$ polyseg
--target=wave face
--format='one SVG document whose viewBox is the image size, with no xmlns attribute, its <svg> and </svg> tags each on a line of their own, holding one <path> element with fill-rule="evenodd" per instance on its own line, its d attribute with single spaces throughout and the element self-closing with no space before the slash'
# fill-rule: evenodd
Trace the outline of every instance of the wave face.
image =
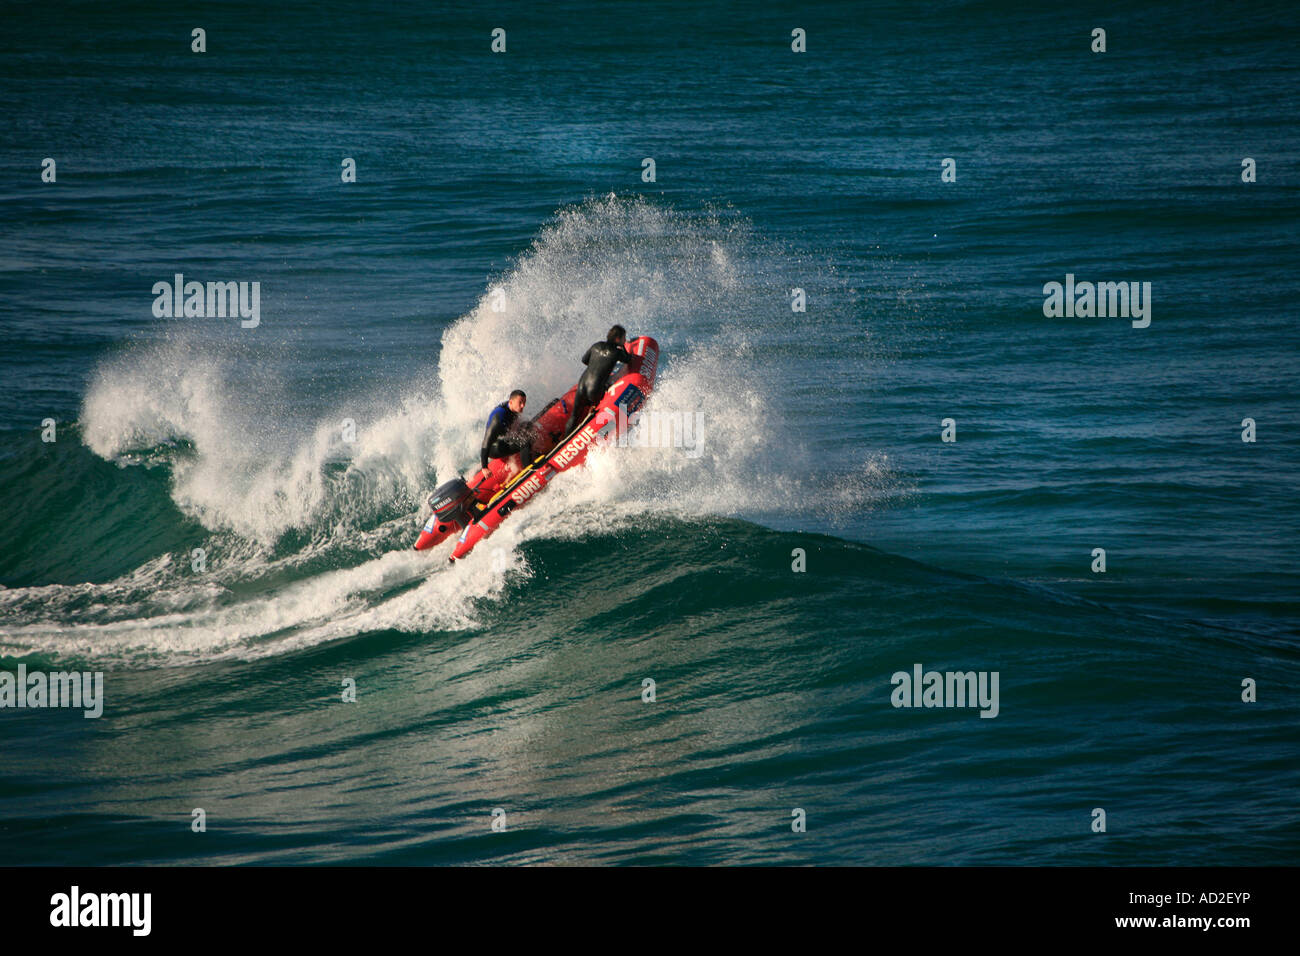
<svg viewBox="0 0 1300 956">
<path fill-rule="evenodd" d="M 796 436 L 781 422 L 777 391 L 762 373 L 763 351 L 750 319 L 771 320 L 761 265 L 775 256 L 737 216 L 694 215 L 611 196 L 565 210 L 489 288 L 474 309 L 444 328 L 434 373 L 425 380 L 303 402 L 282 386 L 276 363 L 201 336 L 180 334 L 127 350 L 96 369 L 74 431 L 84 447 L 52 456 L 46 467 L 53 481 L 102 476 L 108 504 L 89 503 L 73 532 L 53 515 L 44 544 L 79 567 L 72 575 L 96 577 L 113 555 L 82 555 L 82 543 L 141 536 L 188 539 L 185 547 L 157 554 L 105 582 L 19 586 L 0 594 L 6 624 L 3 651 L 131 666 L 253 659 L 377 630 L 417 632 L 477 626 L 473 602 L 500 596 L 502 566 L 525 579 L 531 571 L 522 546 L 539 538 L 579 540 L 667 516 L 686 523 L 710 516 L 809 515 L 846 503 L 869 507 L 872 493 L 889 494 L 884 468 L 844 478 L 829 494 L 800 473 Z M 642 443 L 600 451 L 577 479 L 564 480 L 509 522 L 480 558 L 454 570 L 445 567 L 446 547 L 431 555 L 408 554 L 423 496 L 436 482 L 473 470 L 486 411 L 521 384 L 543 399 L 563 392 L 582 370 L 575 358 L 613 322 L 657 335 L 665 355 Z"/>
<path fill-rule="evenodd" d="M 842 5 L 730 18 L 672 0 L 628 16 L 613 6 L 512 13 L 508 55 L 492 56 L 479 12 L 353 11 L 326 0 L 300 11 L 236 1 L 205 13 L 211 53 L 197 57 L 132 2 L 35 8 L 4 32 L 0 95 L 17 136 L 0 137 L 0 167 L 33 172 L 34 155 L 58 157 L 57 184 L 23 173 L 0 182 L 0 598 L 0 684 L 19 669 L 103 671 L 105 713 L 0 708 L 0 863 L 290 863 L 1293 864 L 1297 856 L 1300 525 L 1295 390 L 1300 200 L 1290 5 L 1199 19 L 1171 1 L 1106 15 L 1112 51 L 1091 55 L 1088 22 L 1011 3 Z M 462 564 L 410 550 L 431 488 L 474 467 L 485 416 L 516 387 L 537 407 L 574 383 L 583 351 L 615 322 L 661 341 L 663 360 L 648 414 L 692 427 L 673 440 L 602 450 L 515 514 Z M 152 286 L 180 272 L 197 281 L 259 281 L 262 323 L 154 317 Z M 1152 322 L 1044 316 L 1043 285 L 1065 279 L 1152 282 Z M 894 675 L 925 671 L 998 674 L 999 709 L 893 707 Z M 193 807 L 209 811 L 206 841 L 187 829 Z M 808 53 L 788 50 L 793 26 L 807 29 Z"/>
</svg>

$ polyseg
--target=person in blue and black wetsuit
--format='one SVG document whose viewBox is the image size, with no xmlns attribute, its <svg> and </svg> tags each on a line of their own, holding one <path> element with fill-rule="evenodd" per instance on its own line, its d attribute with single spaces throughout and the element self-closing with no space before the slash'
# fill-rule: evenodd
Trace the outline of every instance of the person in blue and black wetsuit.
<svg viewBox="0 0 1300 956">
<path fill-rule="evenodd" d="M 481 449 L 481 468 L 487 472 L 489 459 L 505 458 L 519 452 L 522 467 L 531 463 L 532 434 L 530 428 L 515 428 L 518 417 L 526 405 L 526 394 L 521 390 L 513 390 L 507 401 L 495 407 L 488 418 Z"/>
</svg>

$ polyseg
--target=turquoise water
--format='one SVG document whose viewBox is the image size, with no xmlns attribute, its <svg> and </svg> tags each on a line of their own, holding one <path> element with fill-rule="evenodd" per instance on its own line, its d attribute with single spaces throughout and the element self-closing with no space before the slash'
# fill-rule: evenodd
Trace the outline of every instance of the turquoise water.
<svg viewBox="0 0 1300 956">
<path fill-rule="evenodd" d="M 1295 11 L 1288 5 L 1022 11 L 1016 4 L 840 5 L 749 13 L 692 4 L 366 13 L 342 4 L 186 8 L 83 4 L 29 10 L 1 31 L 0 458 L 0 669 L 103 671 L 105 714 L 0 708 L 0 863 L 289 863 L 1294 864 L 1300 847 L 1297 556 L 1296 316 L 1300 197 Z M 616 320 L 664 348 L 653 411 L 702 418 L 696 447 L 610 449 L 519 512 L 463 565 L 410 551 L 432 486 L 474 466 L 484 418 L 512 387 L 549 398 L 574 382 L 583 350 Z M 999 712 L 891 706 L 892 674 L 923 669 L 999 673 Z M 260 320 L 155 317 L 153 286 L 186 279 L 260 283 Z M 1077 280 L 1152 283 L 1149 327 L 1118 317 L 1047 317 L 1043 285 Z M 207 29 L 207 53 L 189 52 L 193 27 Z M 1092 28 L 1107 29 L 1107 53 L 1090 53 Z M 807 30 L 807 53 L 790 51 L 792 28 Z M 507 30 L 507 53 L 489 52 L 496 26 Z"/>
</svg>

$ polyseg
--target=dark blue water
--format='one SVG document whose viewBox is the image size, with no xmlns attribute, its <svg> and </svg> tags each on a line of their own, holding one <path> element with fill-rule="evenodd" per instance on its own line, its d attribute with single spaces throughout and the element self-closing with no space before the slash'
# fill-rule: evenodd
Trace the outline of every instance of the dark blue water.
<svg viewBox="0 0 1300 956">
<path fill-rule="evenodd" d="M 449 863 L 1290 864 L 1300 848 L 1296 477 L 1300 163 L 1294 7 L 1161 4 L 1028 11 L 1015 4 L 835 4 L 755 11 L 680 3 L 370 11 L 342 4 L 197 6 L 67 3 L 6 14 L 0 37 L 0 493 L 0 671 L 103 671 L 105 712 L 0 708 L 0 861 L 23 863 Z M 514 387 L 548 398 L 574 382 L 582 352 L 614 322 L 660 341 L 664 358 L 650 410 L 701 424 L 684 446 L 608 449 L 520 512 L 464 564 L 410 551 L 431 487 L 474 466 L 485 414 Z M 892 706 L 892 674 L 923 669 L 999 674 L 998 710 Z M 155 316 L 155 282 L 258 282 L 259 318 Z M 1149 318 L 1045 315 L 1045 284 L 1077 281 L 1150 283 Z M 192 28 L 206 29 L 207 52 L 190 52 Z"/>
</svg>

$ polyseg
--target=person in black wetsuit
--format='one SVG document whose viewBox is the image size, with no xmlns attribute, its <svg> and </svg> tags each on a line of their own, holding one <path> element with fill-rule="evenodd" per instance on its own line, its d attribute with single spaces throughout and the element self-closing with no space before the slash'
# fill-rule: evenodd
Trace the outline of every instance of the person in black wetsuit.
<svg viewBox="0 0 1300 956">
<path fill-rule="evenodd" d="M 594 343 L 583 356 L 582 361 L 587 367 L 578 384 L 574 404 L 564 430 L 564 435 L 569 435 L 584 419 L 592 407 L 600 401 L 612 370 L 618 362 L 630 363 L 634 357 L 625 350 L 626 333 L 622 325 L 615 325 L 609 330 L 605 341 Z"/>
<path fill-rule="evenodd" d="M 527 395 L 521 390 L 514 390 L 507 401 L 495 407 L 489 416 L 481 448 L 481 467 L 487 472 L 489 459 L 504 458 L 516 453 L 520 454 L 522 467 L 531 463 L 532 433 L 527 429 L 513 429 L 520 413 L 525 409 Z"/>
</svg>

